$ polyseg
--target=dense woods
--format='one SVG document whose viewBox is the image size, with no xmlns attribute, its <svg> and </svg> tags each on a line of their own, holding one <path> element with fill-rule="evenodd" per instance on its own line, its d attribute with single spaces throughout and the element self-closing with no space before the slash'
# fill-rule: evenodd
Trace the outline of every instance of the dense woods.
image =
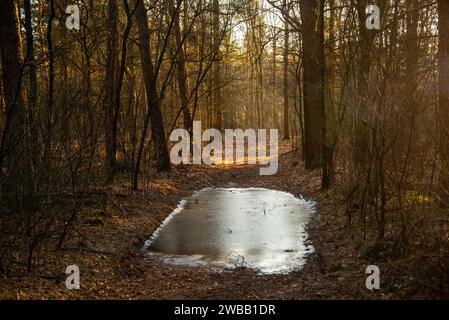
<svg viewBox="0 0 449 320">
<path fill-rule="evenodd" d="M 116 187 L 127 197 L 142 193 L 161 173 L 176 180 L 179 171 L 170 161 L 170 132 L 179 127 L 193 133 L 194 121 L 201 121 L 203 129 L 278 129 L 282 138 L 291 145 L 290 163 L 303 167 L 321 180 L 316 191 L 333 199 L 334 205 L 326 214 L 340 217 L 346 234 L 358 252 L 389 262 L 401 261 L 411 267 L 404 273 L 420 279 L 418 286 L 429 297 L 449 297 L 449 0 L 174 0 L 159 1 L 129 0 L 70 1 L 66 0 L 1 0 L 0 5 L 0 185 L 1 189 L 0 242 L 0 274 L 36 275 L 36 267 L 45 262 L 41 252 L 63 250 L 67 241 L 80 234 L 77 226 L 94 198 L 104 212 L 117 210 Z M 65 10 L 71 5 L 78 6 L 80 26 L 68 29 L 67 20 L 71 14 Z"/>
</svg>

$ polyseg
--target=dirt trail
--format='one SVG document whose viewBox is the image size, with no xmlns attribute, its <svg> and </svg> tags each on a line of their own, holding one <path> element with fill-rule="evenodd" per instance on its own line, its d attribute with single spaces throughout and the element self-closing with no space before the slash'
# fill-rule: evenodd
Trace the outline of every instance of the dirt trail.
<svg viewBox="0 0 449 320">
<path fill-rule="evenodd" d="M 311 299 L 390 298 L 399 296 L 384 291 L 372 292 L 365 288 L 365 267 L 371 263 L 357 254 L 344 227 L 344 215 L 336 204 L 337 195 L 332 190 L 325 193 L 320 191 L 319 173 L 304 170 L 297 154 L 290 152 L 280 157 L 279 174 L 272 176 L 259 176 L 258 168 L 247 166 L 227 168 L 195 167 L 177 167 L 169 174 L 159 174 L 145 185 L 140 192 L 130 195 L 127 191 L 128 183 L 123 180 L 108 190 L 110 200 L 111 214 L 102 216 L 87 214 L 81 215 L 76 228 L 65 245 L 65 249 L 59 251 L 49 250 L 41 252 L 40 263 L 33 276 L 25 277 L 4 276 L 0 283 L 1 298 L 26 299 L 269 299 Z M 163 265 L 147 257 L 141 249 L 144 242 L 175 207 L 182 198 L 190 195 L 194 191 L 208 186 L 223 187 L 259 187 L 281 190 L 316 201 L 320 218 L 312 221 L 309 226 L 310 239 L 316 250 L 308 259 L 306 266 L 300 271 L 285 275 L 258 275 L 253 271 L 243 268 L 217 274 L 198 267 L 180 267 Z M 79 265 L 81 272 L 81 290 L 70 291 L 65 288 L 65 267 L 71 264 Z M 92 208 L 99 203 L 93 197 Z"/>
</svg>

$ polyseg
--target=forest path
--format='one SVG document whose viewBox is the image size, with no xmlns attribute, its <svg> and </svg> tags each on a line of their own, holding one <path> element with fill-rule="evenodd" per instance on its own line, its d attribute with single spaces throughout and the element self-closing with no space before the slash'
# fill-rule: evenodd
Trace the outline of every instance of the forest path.
<svg viewBox="0 0 449 320">
<path fill-rule="evenodd" d="M 284 154 L 280 156 L 279 171 L 277 175 L 260 177 L 258 168 L 254 166 L 211 167 L 197 166 L 178 166 L 169 173 L 161 173 L 142 183 L 141 191 L 129 196 L 127 180 L 119 181 L 107 191 L 112 213 L 104 217 L 81 215 L 79 223 L 65 245 L 65 250 L 42 252 L 41 262 L 35 272 L 41 276 L 7 278 L 0 286 L 4 296 L 9 298 L 104 299 L 251 299 L 370 298 L 383 298 L 381 293 L 368 291 L 365 286 L 365 268 L 369 263 L 356 254 L 350 239 L 344 227 L 344 213 L 333 199 L 338 199 L 337 191 L 321 192 L 319 172 L 306 171 L 297 152 L 284 150 Z M 205 187 L 257 187 L 284 191 L 315 201 L 320 218 L 311 220 L 308 229 L 309 237 L 316 251 L 309 255 L 304 269 L 283 275 L 260 275 L 250 269 L 242 268 L 224 272 L 212 272 L 200 267 L 184 267 L 165 265 L 151 258 L 141 249 L 144 242 L 173 210 L 180 200 Z M 69 291 L 65 288 L 62 271 L 70 264 L 78 265 L 81 272 L 81 289 Z M 101 201 L 97 199 L 89 199 L 93 206 Z M 93 223 L 96 218 L 99 223 Z"/>
</svg>

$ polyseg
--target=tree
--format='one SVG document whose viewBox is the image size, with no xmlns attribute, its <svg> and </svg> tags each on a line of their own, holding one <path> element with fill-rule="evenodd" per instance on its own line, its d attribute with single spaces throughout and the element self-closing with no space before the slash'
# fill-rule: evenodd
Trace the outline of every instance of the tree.
<svg viewBox="0 0 449 320">
<path fill-rule="evenodd" d="M 156 152 L 156 166 L 159 171 L 163 171 L 170 170 L 170 159 L 165 134 L 165 128 L 160 107 L 160 102 L 157 87 L 157 74 L 155 71 L 151 55 L 152 53 L 150 41 L 150 30 L 148 26 L 147 13 L 143 0 L 133 0 L 135 7 L 135 13 L 140 41 L 140 50 L 141 66 L 146 93 L 148 110 L 145 119 L 135 167 L 134 178 L 134 189 L 137 189 L 139 169 L 148 128 L 151 121 L 152 138 Z"/>
<path fill-rule="evenodd" d="M 180 28 L 180 21 L 179 17 L 180 9 L 179 7 L 182 0 L 179 1 L 175 0 L 170 0 L 170 10 L 172 17 L 174 20 L 174 32 L 176 43 L 180 48 L 176 51 L 178 52 L 177 71 L 178 84 L 179 88 L 179 93 L 181 101 L 181 107 L 183 111 L 184 121 L 184 126 L 187 130 L 191 131 L 193 124 L 192 119 L 189 108 L 189 98 L 188 75 L 187 73 L 185 53 Z M 174 5 L 177 1 L 177 6 Z M 188 19 L 185 16 L 184 19 Z"/>
<path fill-rule="evenodd" d="M 19 15 L 17 1 L 13 0 L 3 0 L 0 4 L 0 51 L 2 67 L 2 75 L 3 91 L 5 103 L 6 119 L 0 151 L 0 167 L 2 167 L 4 159 L 7 167 L 7 173 L 6 182 L 3 187 L 3 195 L 7 195 L 10 205 L 12 209 L 21 209 L 27 204 L 26 201 L 32 190 L 32 185 L 30 165 L 28 158 L 26 138 L 24 125 L 25 121 L 25 117 L 24 96 L 22 83 L 23 69 L 23 58 L 22 54 Z"/>
<path fill-rule="evenodd" d="M 216 59 L 214 63 L 213 88 L 213 96 L 214 112 L 213 116 L 215 120 L 214 123 L 214 127 L 219 130 L 223 129 L 222 128 L 222 122 L 221 85 L 221 52 L 220 47 L 222 39 L 220 28 L 220 7 L 219 0 L 213 0 L 212 7 L 213 5 L 213 21 L 212 25 L 213 29 L 213 48 L 216 52 Z"/>
<path fill-rule="evenodd" d="M 28 67 L 29 84 L 28 101 L 28 113 L 30 132 L 34 158 L 33 161 L 36 162 L 36 158 L 38 153 L 38 141 L 37 130 L 34 124 L 35 120 L 35 114 L 37 110 L 38 87 L 37 86 L 37 74 L 35 60 L 34 35 L 32 23 L 32 19 L 31 0 L 24 0 L 25 25 L 26 37 L 26 63 Z"/>
<path fill-rule="evenodd" d="M 284 33 L 284 44 L 283 67 L 283 87 L 284 109 L 283 113 L 284 115 L 283 128 L 284 140 L 290 140 L 289 115 L 289 79 L 288 75 L 289 71 L 289 27 L 287 22 L 285 22 L 284 27 L 285 28 Z"/>
<path fill-rule="evenodd" d="M 116 125 L 114 124 L 115 116 L 116 95 L 117 70 L 118 58 L 118 32 L 117 27 L 118 13 L 117 0 L 108 0 L 107 41 L 107 55 L 106 62 L 105 85 L 104 108 L 105 137 L 106 155 L 107 182 L 112 183 L 114 179 L 114 174 L 116 162 L 116 138 Z"/>
<path fill-rule="evenodd" d="M 305 165 L 307 169 L 314 169 L 323 166 L 323 153 L 325 141 L 325 127 L 324 92 L 325 84 L 324 79 L 325 63 L 324 58 L 323 35 L 323 25 L 324 5 L 323 1 L 307 0 L 300 1 L 302 24 L 303 54 L 304 72 L 304 82 L 303 87 L 304 95 L 304 115 L 305 137 Z"/>
<path fill-rule="evenodd" d="M 449 42 L 449 1 L 445 0 L 438 0 L 438 19 L 439 41 L 439 62 L 438 66 L 439 72 L 439 102 L 438 106 L 439 140 L 439 150 L 441 165 L 441 188 L 440 197 L 444 206 L 449 206 L 449 124 Z"/>
<path fill-rule="evenodd" d="M 46 38 L 47 42 L 48 60 L 48 89 L 47 94 L 46 117 L 46 132 L 44 154 L 44 163 L 50 160 L 49 159 L 52 147 L 53 131 L 53 124 L 55 97 L 55 51 L 53 41 L 53 23 L 56 18 L 56 13 L 55 4 L 54 0 L 50 0 L 49 7 L 50 5 L 50 14 L 48 18 L 47 25 L 47 31 Z M 42 168 L 44 171 L 48 168 Z"/>
</svg>

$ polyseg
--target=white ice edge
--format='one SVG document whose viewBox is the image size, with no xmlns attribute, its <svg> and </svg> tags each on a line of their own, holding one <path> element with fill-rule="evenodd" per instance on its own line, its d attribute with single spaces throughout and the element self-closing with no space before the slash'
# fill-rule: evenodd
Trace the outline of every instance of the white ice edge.
<svg viewBox="0 0 449 320">
<path fill-rule="evenodd" d="M 152 245 L 159 235 L 162 229 L 167 223 L 173 219 L 173 217 L 184 209 L 187 202 L 187 199 L 182 199 L 175 210 L 167 217 L 155 231 L 148 240 L 146 240 L 142 249 L 142 250 L 146 250 Z"/>
</svg>

